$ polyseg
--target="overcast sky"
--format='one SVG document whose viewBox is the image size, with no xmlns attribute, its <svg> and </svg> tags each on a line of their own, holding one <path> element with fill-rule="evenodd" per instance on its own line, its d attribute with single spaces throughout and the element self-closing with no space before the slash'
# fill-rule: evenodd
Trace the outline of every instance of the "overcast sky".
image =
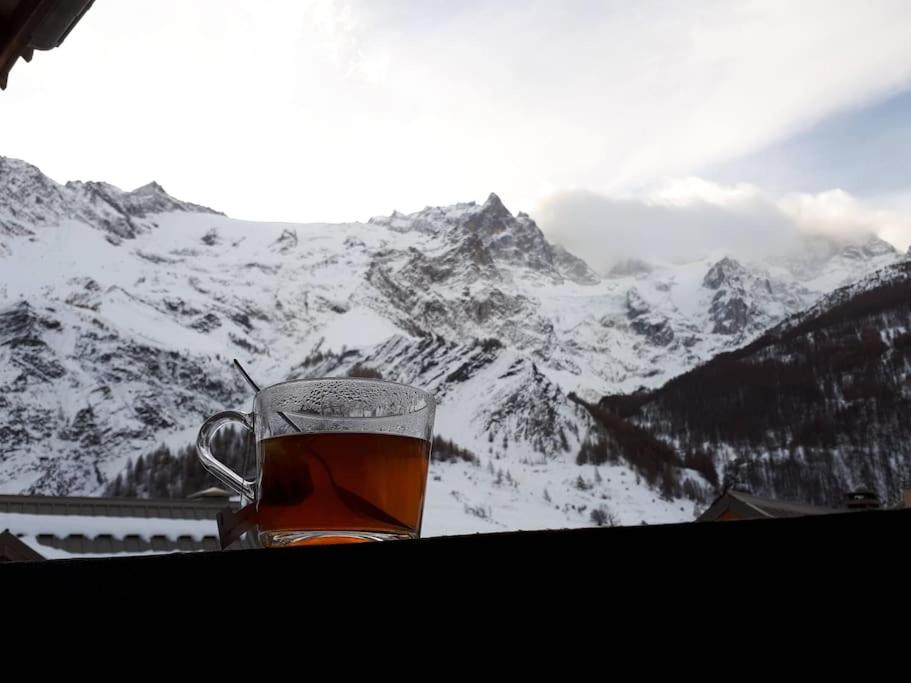
<svg viewBox="0 0 911 683">
<path fill-rule="evenodd" d="M 728 235 L 761 234 L 767 224 L 870 227 L 904 247 L 911 241 L 910 200 L 911 2 L 870 0 L 674 2 L 464 1 L 98 0 L 60 49 L 17 65 L 0 100 L 0 154 L 29 160 L 57 180 L 97 178 L 129 189 L 155 179 L 174 195 L 242 218 L 299 221 L 365 220 L 373 215 L 487 197 L 494 190 L 513 211 L 530 211 L 548 231 L 578 251 L 603 253 L 602 262 L 647 248 L 655 239 L 723 247 Z M 718 230 L 693 229 L 709 213 Z"/>
</svg>

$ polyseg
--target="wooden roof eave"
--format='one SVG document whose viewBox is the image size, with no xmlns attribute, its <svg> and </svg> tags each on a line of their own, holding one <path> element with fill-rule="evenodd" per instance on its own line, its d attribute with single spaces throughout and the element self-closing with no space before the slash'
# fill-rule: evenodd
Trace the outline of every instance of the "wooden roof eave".
<svg viewBox="0 0 911 683">
<path fill-rule="evenodd" d="M 48 50 L 59 47 L 78 22 L 90 8 L 95 0 L 7 0 L 0 7 L 5 12 L 0 12 L 0 89 L 6 89 L 9 73 L 20 57 L 27 62 L 31 61 L 35 49 Z"/>
</svg>

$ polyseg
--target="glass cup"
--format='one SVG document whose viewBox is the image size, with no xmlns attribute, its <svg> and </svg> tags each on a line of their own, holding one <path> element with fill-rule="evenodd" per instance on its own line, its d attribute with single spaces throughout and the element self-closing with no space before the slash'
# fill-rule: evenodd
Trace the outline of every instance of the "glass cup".
<svg viewBox="0 0 911 683">
<path fill-rule="evenodd" d="M 256 506 L 252 516 L 262 544 L 267 547 L 417 538 L 420 534 L 436 400 L 428 393 L 406 385 L 378 380 L 345 378 L 288 381 L 268 387 L 255 394 L 252 414 L 225 410 L 205 420 L 197 437 L 197 451 L 202 464 L 212 475 Z M 213 457 L 210 441 L 218 429 L 233 421 L 254 432 L 256 444 L 255 480 L 246 479 Z"/>
</svg>

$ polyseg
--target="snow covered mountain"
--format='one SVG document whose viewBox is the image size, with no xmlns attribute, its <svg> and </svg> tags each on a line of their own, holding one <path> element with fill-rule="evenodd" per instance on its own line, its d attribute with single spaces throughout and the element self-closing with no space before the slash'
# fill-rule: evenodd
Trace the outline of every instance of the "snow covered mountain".
<svg viewBox="0 0 911 683">
<path fill-rule="evenodd" d="M 906 260 L 874 272 L 855 283 L 835 290 L 810 308 L 783 321 L 744 347 L 718 356 L 653 391 L 630 396 L 604 396 L 596 410 L 604 440 L 634 425 L 649 432 L 655 453 L 668 444 L 701 465 L 701 470 L 761 495 L 841 508 L 846 493 L 861 488 L 876 491 L 886 504 L 894 504 L 911 478 L 911 423 L 906 419 L 911 407 L 911 261 Z"/>
<path fill-rule="evenodd" d="M 128 193 L 103 183 L 56 183 L 25 162 L 0 158 L 0 492 L 97 493 L 128 461 L 164 442 L 177 447 L 189 443 L 202 417 L 222 408 L 249 406 L 250 394 L 229 367 L 231 357 L 241 357 L 262 384 L 295 377 L 345 374 L 365 367 L 433 391 L 441 402 L 436 431 L 475 452 L 482 462 L 436 465 L 431 478 L 426 523 L 427 533 L 590 524 L 592 517 L 630 523 L 691 519 L 694 500 L 664 499 L 621 462 L 594 471 L 574 464 L 592 419 L 567 394 L 595 400 L 599 395 L 656 387 L 724 350 L 736 348 L 829 291 L 902 257 L 877 238 L 846 246 L 819 240 L 804 257 L 774 264 L 747 264 L 722 255 L 684 264 L 626 263 L 602 278 L 577 257 L 550 243 L 527 214 L 511 214 L 495 194 L 484 201 L 375 218 L 366 223 L 296 225 L 242 221 L 172 198 L 155 182 Z"/>
</svg>

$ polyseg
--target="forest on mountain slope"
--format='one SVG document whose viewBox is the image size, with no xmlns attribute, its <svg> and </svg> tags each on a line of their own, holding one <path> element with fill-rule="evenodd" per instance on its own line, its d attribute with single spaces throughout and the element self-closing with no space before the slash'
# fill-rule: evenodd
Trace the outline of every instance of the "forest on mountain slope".
<svg viewBox="0 0 911 683">
<path fill-rule="evenodd" d="M 212 486 L 225 487 L 204 469 L 197 455 L 195 445 L 190 445 L 174 450 L 163 444 L 153 450 L 128 463 L 124 471 L 106 486 L 103 495 L 107 497 L 152 498 L 183 498 Z M 248 478 L 255 478 L 255 451 L 252 434 L 228 427 L 219 431 L 213 438 L 212 447 L 213 454 L 230 468 Z M 434 438 L 431 460 L 438 462 L 463 461 L 477 463 L 478 459 L 472 452 L 445 438 Z"/>
<path fill-rule="evenodd" d="M 592 413 L 604 434 L 614 437 L 636 435 L 637 443 L 646 445 L 652 461 L 650 467 L 663 491 L 671 492 L 682 486 L 678 467 L 688 461 L 718 487 L 736 484 L 762 495 L 840 508 L 846 492 L 860 488 L 875 489 L 886 504 L 895 501 L 911 474 L 911 263 L 905 262 L 892 267 L 873 286 L 849 288 L 834 293 L 828 303 L 782 323 L 742 349 L 723 354 L 650 392 L 603 397 Z"/>
</svg>

